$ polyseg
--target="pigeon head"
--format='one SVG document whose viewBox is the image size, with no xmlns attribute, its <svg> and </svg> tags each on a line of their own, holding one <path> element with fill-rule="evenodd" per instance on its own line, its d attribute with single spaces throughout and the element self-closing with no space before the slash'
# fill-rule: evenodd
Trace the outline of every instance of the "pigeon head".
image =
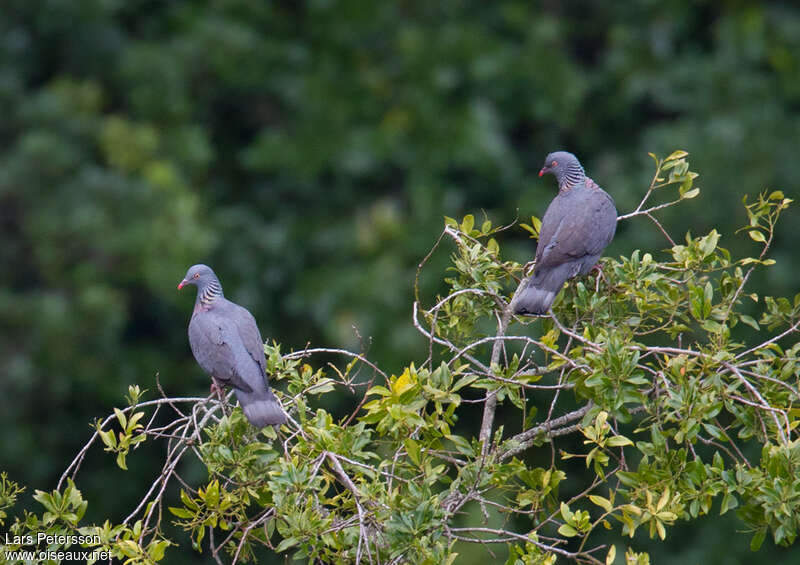
<svg viewBox="0 0 800 565">
<path fill-rule="evenodd" d="M 182 281 L 178 285 L 179 290 L 188 285 L 195 285 L 198 289 L 202 289 L 211 284 L 220 285 L 217 277 L 211 268 L 203 264 L 198 264 L 190 267 Z"/>
<path fill-rule="evenodd" d="M 549 154 L 546 158 L 543 166 L 539 172 L 540 177 L 548 173 L 553 174 L 556 178 L 560 188 L 568 188 L 574 186 L 585 178 L 585 174 L 581 165 L 577 158 L 571 153 L 564 151 L 558 151 Z"/>
</svg>

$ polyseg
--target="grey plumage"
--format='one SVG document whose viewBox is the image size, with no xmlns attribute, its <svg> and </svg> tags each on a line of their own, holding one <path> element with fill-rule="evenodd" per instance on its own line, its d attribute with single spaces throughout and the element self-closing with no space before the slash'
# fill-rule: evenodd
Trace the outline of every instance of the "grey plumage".
<svg viewBox="0 0 800 565">
<path fill-rule="evenodd" d="M 189 268 L 178 289 L 189 284 L 197 285 L 197 295 L 193 312 L 188 328 L 189 343 L 194 356 L 201 368 L 220 384 L 231 386 L 248 420 L 257 428 L 286 422 L 286 415 L 269 387 L 266 371 L 266 362 L 262 340 L 254 318 L 249 311 L 225 298 L 219 281 L 212 269 L 205 265 L 199 264 Z"/>
<path fill-rule="evenodd" d="M 588 273 L 597 262 L 605 248 L 614 236 L 617 220 L 617 212 L 612 198 L 593 181 L 585 176 L 582 166 L 573 154 L 563 151 L 548 154 L 539 176 L 550 172 L 556 176 L 560 191 L 548 207 L 542 220 L 533 274 L 522 282 L 512 302 L 512 308 L 515 314 L 528 315 L 541 315 L 547 312 L 558 293 L 569 278 Z"/>
</svg>

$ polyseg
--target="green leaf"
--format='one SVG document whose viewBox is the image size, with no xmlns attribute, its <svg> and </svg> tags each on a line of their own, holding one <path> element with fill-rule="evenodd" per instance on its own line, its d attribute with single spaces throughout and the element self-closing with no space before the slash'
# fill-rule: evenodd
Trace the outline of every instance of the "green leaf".
<svg viewBox="0 0 800 565">
<path fill-rule="evenodd" d="M 149 557 L 155 561 L 160 561 L 164 556 L 166 548 L 170 545 L 170 542 L 166 540 L 161 540 L 156 542 L 151 543 L 148 547 L 147 554 L 148 552 Z"/>
<path fill-rule="evenodd" d="M 715 425 L 705 422 L 704 421 L 703 426 L 710 435 L 716 439 L 720 441 L 727 441 L 727 437 L 721 429 Z"/>
<path fill-rule="evenodd" d="M 721 503 L 720 511 L 720 515 L 725 514 L 729 510 L 738 507 L 738 502 L 737 498 L 733 495 L 727 491 L 724 496 Z"/>
<path fill-rule="evenodd" d="M 407 438 L 404 442 L 404 446 L 409 457 L 415 465 L 419 466 L 420 462 L 420 448 L 418 443 L 411 438 Z"/>
<path fill-rule="evenodd" d="M 767 528 L 768 527 L 764 526 L 756 532 L 750 542 L 750 550 L 755 552 L 760 549 L 765 539 L 767 532 Z"/>
<path fill-rule="evenodd" d="M 453 442 L 457 450 L 464 455 L 470 456 L 470 457 L 475 455 L 474 449 L 468 440 L 460 436 L 456 435 L 447 435 L 446 438 Z"/>
<path fill-rule="evenodd" d="M 107 446 L 106 451 L 110 451 L 116 448 L 117 443 L 116 439 L 116 435 L 112 430 L 102 431 L 98 429 L 98 433 L 103 443 Z"/>
<path fill-rule="evenodd" d="M 131 558 L 137 558 L 140 554 L 140 550 L 138 544 L 132 540 L 121 540 L 116 543 L 117 547 L 121 550 L 124 555 Z"/>
<path fill-rule="evenodd" d="M 708 256 L 713 252 L 717 245 L 720 238 L 720 235 L 715 228 L 705 236 L 700 238 L 698 247 L 702 254 L 704 258 Z"/>
<path fill-rule="evenodd" d="M 135 412 L 129 419 L 126 427 L 125 428 L 126 432 L 130 433 L 141 427 L 141 425 L 137 426 L 137 422 L 144 416 L 144 412 Z"/>
<path fill-rule="evenodd" d="M 611 545 L 607 554 L 605 561 L 605 565 L 612 565 L 616 557 L 616 547 L 615 545 Z"/>
<path fill-rule="evenodd" d="M 634 445 L 632 441 L 626 437 L 621 435 L 617 435 L 608 439 L 607 445 L 611 447 L 618 447 L 630 445 Z"/>
<path fill-rule="evenodd" d="M 308 393 L 318 395 L 324 394 L 333 391 L 335 388 L 335 380 L 328 378 L 321 378 L 320 381 L 308 389 Z"/>
<path fill-rule="evenodd" d="M 465 386 L 467 386 L 473 383 L 478 380 L 478 376 L 473 373 L 464 376 L 459 379 L 453 386 L 451 390 L 455 392 L 459 390 Z"/>
<path fill-rule="evenodd" d="M 610 512 L 613 507 L 609 499 L 596 495 L 589 495 L 589 499 L 595 504 L 603 508 L 606 512 Z"/>
<path fill-rule="evenodd" d="M 385 387 L 378 385 L 372 387 L 366 392 L 365 396 L 374 395 L 372 394 L 383 396 L 391 396 L 392 392 Z"/>
<path fill-rule="evenodd" d="M 189 519 L 187 518 L 191 518 L 195 515 L 184 508 L 174 507 L 168 507 L 169 511 L 174 515 L 180 518 Z"/>
<path fill-rule="evenodd" d="M 275 553 L 280 553 L 286 550 L 299 544 L 301 541 L 294 537 L 288 537 L 281 541 L 275 549 Z"/>
<path fill-rule="evenodd" d="M 199 494 L 200 498 L 204 500 L 209 507 L 213 508 L 217 506 L 219 502 L 219 498 L 220 492 L 219 483 L 217 480 L 213 480 L 212 482 L 208 484 L 205 490 L 200 489 Z"/>
<path fill-rule="evenodd" d="M 566 537 L 573 537 L 578 535 L 578 531 L 569 524 L 562 524 L 558 529 L 558 533 Z"/>
<path fill-rule="evenodd" d="M 180 495 L 181 500 L 185 506 L 191 510 L 197 511 L 199 508 L 198 504 L 182 489 Z"/>
<path fill-rule="evenodd" d="M 662 541 L 665 539 L 666 535 L 665 527 L 661 521 L 657 519 L 654 519 L 657 532 L 659 537 Z"/>
<path fill-rule="evenodd" d="M 44 491 L 39 490 L 35 490 L 34 499 L 35 500 L 44 506 L 46 510 L 52 513 L 57 513 L 56 506 L 54 503 L 52 495 Z"/>
<path fill-rule="evenodd" d="M 670 161 L 671 161 L 683 158 L 689 155 L 689 153 L 683 150 L 676 150 L 665 159 L 665 162 Z"/>
<path fill-rule="evenodd" d="M 114 412 L 123 430 L 127 429 L 127 419 L 124 413 L 119 409 L 115 407 Z"/>
<path fill-rule="evenodd" d="M 601 373 L 597 373 L 591 377 L 587 378 L 584 382 L 585 386 L 592 388 L 601 386 L 605 383 L 606 379 L 605 375 Z"/>
<path fill-rule="evenodd" d="M 759 331 L 760 327 L 756 320 L 749 316 L 742 313 L 739 317 L 740 321 L 746 324 L 751 327 L 757 331 Z"/>
<path fill-rule="evenodd" d="M 747 232 L 750 237 L 750 238 L 757 242 L 762 242 L 762 243 L 766 241 L 765 237 L 762 232 L 755 230 L 751 230 Z"/>
<path fill-rule="evenodd" d="M 724 332 L 725 326 L 713 320 L 709 319 L 704 321 L 701 327 L 706 331 L 713 334 L 721 334 Z"/>
</svg>

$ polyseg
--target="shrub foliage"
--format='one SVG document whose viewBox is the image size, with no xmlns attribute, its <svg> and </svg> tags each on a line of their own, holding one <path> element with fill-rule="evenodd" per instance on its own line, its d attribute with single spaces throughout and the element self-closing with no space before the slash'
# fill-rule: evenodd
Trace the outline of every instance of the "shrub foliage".
<svg viewBox="0 0 800 565">
<path fill-rule="evenodd" d="M 756 295 L 747 288 L 753 272 L 775 263 L 768 256 L 779 214 L 792 202 L 777 190 L 743 202 L 749 222 L 741 231 L 757 246 L 753 257 L 732 258 L 717 230 L 676 241 L 657 217 L 658 211 L 699 195 L 684 151 L 677 151 L 663 160 L 654 156 L 656 172 L 638 207 L 620 217 L 621 222 L 649 222 L 664 235 L 664 250 L 634 250 L 623 258 L 603 258 L 599 272 L 571 281 L 557 299 L 551 316 L 531 319 L 513 318 L 507 307 L 528 266 L 502 259 L 499 238 L 506 229 L 468 216 L 459 221 L 447 218 L 440 236 L 419 267 L 412 322 L 427 343 L 420 356 L 394 375 L 365 353 L 317 347 L 283 354 L 278 343 L 265 345 L 270 373 L 292 418 L 281 430 L 253 430 L 239 411 L 210 398 L 147 398 L 137 385 L 130 388 L 127 405 L 95 424 L 95 433 L 66 470 L 55 490 L 34 492 L 42 511 L 8 517 L 23 489 L 3 474 L 0 484 L 0 519 L 13 535 L 75 533 L 97 536 L 98 545 L 126 563 L 156 563 L 180 541 L 163 529 L 170 522 L 185 530 L 195 550 L 209 552 L 220 563 L 251 562 L 263 547 L 313 562 L 388 563 L 453 563 L 463 551 L 502 551 L 509 564 L 596 563 L 649 563 L 648 554 L 636 551 L 636 531 L 664 540 L 675 522 L 735 509 L 757 550 L 768 535 L 779 545 L 793 544 L 800 528 L 800 458 L 797 330 L 800 323 L 800 300 Z M 158 441 L 167 454 L 150 487 L 128 516 L 90 525 L 82 520 L 87 504 L 77 487 L 86 451 L 102 444 L 124 471 L 133 448 Z M 433 253 L 451 253 L 447 296 L 420 296 L 419 282 Z M 188 484 L 179 473 L 180 463 L 194 457 L 209 473 L 205 484 Z M 326 395 L 351 396 L 351 412 L 334 416 Z M 534 217 L 522 226 L 535 236 L 540 222 Z"/>
</svg>

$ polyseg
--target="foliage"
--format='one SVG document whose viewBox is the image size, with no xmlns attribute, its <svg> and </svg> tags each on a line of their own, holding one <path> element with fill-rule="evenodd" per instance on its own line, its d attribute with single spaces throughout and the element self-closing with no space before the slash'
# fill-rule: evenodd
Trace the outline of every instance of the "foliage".
<svg viewBox="0 0 800 565">
<path fill-rule="evenodd" d="M 642 534 L 664 541 L 677 521 L 691 521 L 715 511 L 736 510 L 757 551 L 768 535 L 779 545 L 793 544 L 800 530 L 798 398 L 800 300 L 759 296 L 747 287 L 752 274 L 775 263 L 767 257 L 779 216 L 792 202 L 775 190 L 746 205 L 749 237 L 758 247 L 757 257 L 732 258 L 717 230 L 676 243 L 655 214 L 700 194 L 683 150 L 663 159 L 655 158 L 656 174 L 640 203 L 623 221 L 653 221 L 671 245 L 664 253 L 636 250 L 617 259 L 605 258 L 599 274 L 572 281 L 556 300 L 551 317 L 512 320 L 507 307 L 527 266 L 502 258 L 499 240 L 507 230 L 468 215 L 459 222 L 447 217 L 441 237 L 419 267 L 420 275 L 439 248 L 452 244 L 447 295 L 424 299 L 417 286 L 413 325 L 428 340 L 427 352 L 393 375 L 361 353 L 332 349 L 305 349 L 282 355 L 278 343 L 266 344 L 269 371 L 293 417 L 280 431 L 251 429 L 238 408 L 232 411 L 212 398 L 145 398 L 138 386 L 129 388 L 128 406 L 97 422 L 95 434 L 65 471 L 56 491 L 34 495 L 45 511 L 18 516 L 10 527 L 13 534 L 78 532 L 99 535 L 97 545 L 127 563 L 159 562 L 172 543 L 163 530 L 169 520 L 186 531 L 196 551 L 209 551 L 218 562 L 247 562 L 258 558 L 260 547 L 315 562 L 386 563 L 454 563 L 469 545 L 504 547 L 508 564 L 554 564 L 557 558 L 580 563 L 649 563 L 649 556 L 636 546 Z M 99 439 L 124 471 L 132 448 L 162 440 L 167 453 L 162 470 L 136 507 L 122 522 L 80 526 L 87 504 L 74 482 L 87 451 Z M 194 456 L 208 469 L 208 480 L 197 486 L 186 483 L 176 470 L 183 458 Z M 358 407 L 342 418 L 321 406 L 336 389 L 354 397 Z M 21 490 L 3 475 L 0 510 L 10 508 Z M 314 357 L 341 356 L 345 362 L 311 366 Z M 606 529 L 628 538 L 606 543 Z M 169 491 L 179 491 L 180 504 L 168 505 Z M 750 304 L 760 311 L 755 318 L 743 312 Z M 156 416 L 160 410 L 170 414 L 165 425 Z M 480 408 L 479 422 L 468 420 Z M 582 475 L 573 460 L 589 471 Z"/>
<path fill-rule="evenodd" d="M 800 12 L 794 3 L 663 1 L 549 3 L 503 0 L 498 2 L 246 1 L 146 2 L 142 0 L 4 0 L 0 27 L 0 373 L 8 390 L 0 404 L 0 425 L 21 430 L 16 442 L 0 442 L 0 458 L 17 477 L 23 474 L 34 484 L 52 483 L 64 458 L 79 447 L 77 430 L 96 415 L 98 406 L 111 407 L 132 383 L 158 371 L 169 395 L 200 391 L 184 336 L 187 297 L 175 297 L 174 286 L 188 265 L 205 260 L 221 274 L 227 292 L 254 312 L 264 335 L 297 349 L 309 342 L 361 348 L 360 339 L 395 372 L 418 353 L 418 336 L 402 320 L 411 296 L 408 280 L 445 214 L 456 218 L 481 209 L 496 223 L 541 211 L 553 188 L 532 178 L 544 155 L 557 147 L 573 150 L 623 209 L 631 209 L 648 166 L 641 147 L 665 152 L 677 143 L 691 150 L 707 173 L 703 190 L 715 205 L 683 208 L 669 219 L 676 233 L 714 228 L 727 237 L 739 224 L 741 210 L 730 194 L 796 185 L 800 164 L 795 155 L 800 130 L 798 52 Z M 780 224 L 769 288 L 793 293 L 799 221 Z M 618 233 L 614 252 L 657 248 L 661 235 L 644 222 Z M 530 252 L 521 231 L 504 244 L 504 258 L 520 260 Z M 441 276 L 421 282 L 425 293 L 441 292 Z M 128 501 L 143 485 L 134 478 L 121 488 Z M 109 487 L 100 473 L 93 479 L 98 492 Z M 104 511 L 117 511 L 116 498 L 102 501 Z M 444 267 L 446 255 L 434 257 L 433 273 Z M 757 291 L 767 283 L 758 277 L 752 283 Z"/>
</svg>

